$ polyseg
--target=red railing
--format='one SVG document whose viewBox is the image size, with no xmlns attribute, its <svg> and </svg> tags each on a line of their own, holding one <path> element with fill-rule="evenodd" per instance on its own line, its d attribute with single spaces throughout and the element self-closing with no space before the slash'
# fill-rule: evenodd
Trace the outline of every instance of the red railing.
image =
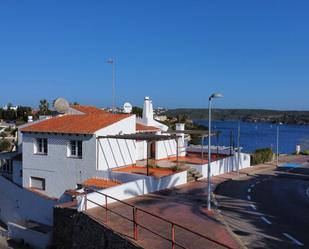
<svg viewBox="0 0 309 249">
<path fill-rule="evenodd" d="M 201 238 L 205 239 L 223 247 L 224 248 L 233 249 L 233 248 L 216 240 L 194 231 L 181 225 L 164 218 L 128 203 L 120 200 L 111 196 L 105 194 L 94 190 L 90 190 L 105 197 L 105 203 L 106 204 L 102 205 L 94 201 L 87 198 L 87 194 L 85 194 L 85 210 L 87 210 L 87 203 L 88 201 L 104 209 L 105 209 L 105 217 L 104 221 L 107 222 L 108 220 L 108 211 L 124 219 L 133 223 L 133 236 L 134 240 L 138 240 L 138 227 L 139 227 L 171 243 L 171 249 L 175 249 L 175 246 L 185 249 L 189 249 L 189 248 L 181 244 L 175 240 L 175 228 L 177 227 L 188 232 L 193 234 Z M 138 222 L 137 217 L 138 212 L 142 213 L 147 214 L 160 220 L 165 222 L 170 225 L 171 233 L 171 237 L 164 236 L 153 230 Z M 123 204 L 131 208 L 132 208 L 132 219 L 129 218 L 109 208 L 108 207 L 108 199 L 111 199 L 115 201 Z"/>
</svg>

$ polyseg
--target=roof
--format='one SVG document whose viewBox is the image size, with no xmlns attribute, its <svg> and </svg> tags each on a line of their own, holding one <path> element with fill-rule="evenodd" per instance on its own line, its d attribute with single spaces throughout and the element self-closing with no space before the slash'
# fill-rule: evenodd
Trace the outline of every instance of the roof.
<svg viewBox="0 0 309 249">
<path fill-rule="evenodd" d="M 99 178 L 95 177 L 96 178 L 90 178 L 84 181 L 82 184 L 85 187 L 91 187 L 103 189 L 116 186 L 121 184 L 121 182 L 116 180 L 111 180 L 103 178 Z"/>
<path fill-rule="evenodd" d="M 152 126 L 148 126 L 138 123 L 136 123 L 136 131 L 139 132 L 156 132 L 160 130 L 159 128 Z"/>
<path fill-rule="evenodd" d="M 78 134 L 93 134 L 97 131 L 130 116 L 129 114 L 114 114 L 102 111 L 103 112 L 96 112 L 85 114 L 68 114 L 48 119 L 28 126 L 21 129 L 21 132 L 32 132 L 55 133 Z M 86 106 L 85 109 L 89 109 Z"/>
<path fill-rule="evenodd" d="M 70 107 L 78 111 L 82 112 L 86 114 L 104 114 L 108 113 L 108 112 L 98 108 L 94 106 L 89 106 L 77 105 L 73 105 Z"/>
</svg>

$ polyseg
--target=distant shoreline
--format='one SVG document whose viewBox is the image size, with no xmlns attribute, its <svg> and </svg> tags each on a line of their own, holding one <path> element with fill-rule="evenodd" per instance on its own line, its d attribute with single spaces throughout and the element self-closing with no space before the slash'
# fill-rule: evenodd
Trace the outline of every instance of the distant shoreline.
<svg viewBox="0 0 309 249">
<path fill-rule="evenodd" d="M 275 110 L 253 109 L 212 109 L 212 119 L 219 121 L 236 121 L 240 120 L 244 122 L 255 123 L 269 123 L 273 124 L 280 123 L 284 124 L 305 125 L 309 125 L 309 111 L 281 111 Z M 177 109 L 171 109 L 166 112 L 166 115 L 173 117 L 184 116 L 189 119 L 194 120 L 208 120 L 208 109 L 201 109 L 179 108 Z"/>
</svg>

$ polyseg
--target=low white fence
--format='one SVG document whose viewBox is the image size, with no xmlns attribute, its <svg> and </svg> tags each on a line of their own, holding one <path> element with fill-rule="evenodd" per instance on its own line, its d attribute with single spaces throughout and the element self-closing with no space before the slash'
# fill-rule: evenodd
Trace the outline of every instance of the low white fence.
<svg viewBox="0 0 309 249">
<path fill-rule="evenodd" d="M 107 179 L 121 181 L 119 182 L 125 183 L 138 180 L 141 179 L 145 179 L 148 177 L 145 175 L 135 174 L 123 172 L 111 171 L 107 171 L 99 170 L 98 172 L 97 170 L 96 176 L 99 177 Z"/>
<path fill-rule="evenodd" d="M 158 191 L 169 188 L 175 187 L 179 185 L 187 183 L 187 171 L 182 171 L 169 176 L 165 176 L 160 178 L 150 176 L 140 179 L 122 184 L 121 185 L 109 188 L 99 191 L 99 192 L 104 194 L 115 198 L 119 200 L 123 200 L 142 195 Z M 95 192 L 93 193 L 87 194 L 87 209 L 97 207 L 97 203 L 101 205 L 105 205 L 105 196 Z M 78 210 L 81 211 L 85 210 L 85 196 L 80 196 L 78 199 Z M 115 202 L 115 200 L 109 198 L 107 202 L 110 203 Z"/>
<path fill-rule="evenodd" d="M 238 159 L 238 154 L 236 153 L 235 155 L 221 159 L 221 160 L 214 161 L 210 164 L 211 170 L 211 175 L 214 176 L 230 172 L 235 171 L 239 168 L 240 169 L 250 167 L 250 155 L 244 153 L 240 153 L 240 157 Z M 203 164 L 205 165 L 190 165 L 191 168 L 194 168 L 198 171 L 205 177 L 207 176 L 208 164 Z"/>
<path fill-rule="evenodd" d="M 218 146 L 220 147 L 214 146 L 212 145 L 210 148 L 212 154 L 217 154 L 217 150 L 219 154 L 228 155 L 230 155 L 231 151 L 231 148 L 226 146 Z M 208 144 L 206 147 L 204 144 L 203 149 L 201 145 L 191 145 L 186 148 L 186 150 L 187 152 L 200 153 L 202 152 L 202 148 L 205 155 L 208 151 Z M 234 149 L 232 149 L 232 154 L 234 151 Z"/>
</svg>

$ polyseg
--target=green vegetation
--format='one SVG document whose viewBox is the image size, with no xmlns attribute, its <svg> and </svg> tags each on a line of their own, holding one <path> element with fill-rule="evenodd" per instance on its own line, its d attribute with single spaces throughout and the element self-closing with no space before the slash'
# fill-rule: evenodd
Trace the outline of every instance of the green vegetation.
<svg viewBox="0 0 309 249">
<path fill-rule="evenodd" d="M 11 145 L 10 141 L 6 140 L 7 139 L 4 139 L 0 140 L 0 152 L 6 151 L 10 151 L 11 149 Z"/>
<path fill-rule="evenodd" d="M 300 153 L 302 155 L 309 155 L 309 150 L 305 150 Z"/>
<path fill-rule="evenodd" d="M 214 120 L 220 120 L 224 121 L 229 120 L 240 120 L 248 122 L 268 122 L 275 123 L 280 122 L 286 124 L 309 124 L 309 111 L 281 111 L 275 110 L 253 109 L 212 109 L 212 116 Z M 167 111 L 166 115 L 175 118 L 179 115 L 184 115 L 191 119 L 208 119 L 208 109 L 187 109 L 183 108 L 181 109 L 172 109 Z"/>
<path fill-rule="evenodd" d="M 271 148 L 264 148 L 260 149 L 257 149 L 251 156 L 251 164 L 254 165 L 255 165 L 271 161 L 273 158 L 273 152 Z"/>
<path fill-rule="evenodd" d="M 133 106 L 132 109 L 132 114 L 134 114 L 138 117 L 142 117 L 143 109 L 137 106 Z"/>
</svg>

